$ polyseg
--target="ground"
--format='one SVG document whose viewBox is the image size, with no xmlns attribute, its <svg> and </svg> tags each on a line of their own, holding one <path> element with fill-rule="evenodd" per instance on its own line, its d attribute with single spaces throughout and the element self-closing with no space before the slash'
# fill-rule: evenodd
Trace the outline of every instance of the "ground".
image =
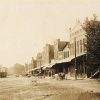
<svg viewBox="0 0 100 100">
<path fill-rule="evenodd" d="M 0 78 L 0 100 L 100 100 L 100 82 L 96 80 L 64 80 L 46 79 L 40 79 L 32 77 L 30 78 L 22 77 L 18 77 L 14 78 L 10 77 L 11 78 Z"/>
</svg>

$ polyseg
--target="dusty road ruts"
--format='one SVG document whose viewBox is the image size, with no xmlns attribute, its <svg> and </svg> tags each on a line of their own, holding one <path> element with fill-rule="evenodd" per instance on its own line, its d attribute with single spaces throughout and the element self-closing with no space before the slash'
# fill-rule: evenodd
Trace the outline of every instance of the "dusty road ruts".
<svg viewBox="0 0 100 100">
<path fill-rule="evenodd" d="M 41 79 L 31 78 L 33 77 L 29 78 L 25 78 L 22 77 L 18 78 L 6 78 L 1 80 L 0 78 L 0 100 L 84 100 L 84 98 L 85 96 L 85 100 L 99 100 L 100 98 L 100 93 L 95 92 L 97 93 L 87 91 L 83 91 L 83 89 L 75 87 L 76 86 L 69 85 L 70 83 L 74 84 L 75 81 L 67 80 L 69 81 L 58 81 L 50 79 Z"/>
</svg>

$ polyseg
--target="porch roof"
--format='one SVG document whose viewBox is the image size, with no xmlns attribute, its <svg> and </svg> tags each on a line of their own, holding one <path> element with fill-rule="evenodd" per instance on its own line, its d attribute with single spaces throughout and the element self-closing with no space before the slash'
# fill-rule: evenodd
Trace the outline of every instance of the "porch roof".
<svg viewBox="0 0 100 100">
<path fill-rule="evenodd" d="M 63 63 L 72 62 L 70 61 L 76 57 L 69 57 L 58 61 L 56 60 L 55 62 L 45 65 L 41 66 L 43 67 L 43 69 L 49 68 L 53 68 L 52 67 L 57 64 Z M 77 57 L 85 55 L 87 53 L 82 53 L 82 54 L 75 56 Z"/>
<path fill-rule="evenodd" d="M 71 61 L 73 59 L 69 57 L 64 59 L 63 59 L 55 63 L 57 63 L 57 64 L 61 63 L 65 63 L 66 61 L 66 63 Z"/>
</svg>

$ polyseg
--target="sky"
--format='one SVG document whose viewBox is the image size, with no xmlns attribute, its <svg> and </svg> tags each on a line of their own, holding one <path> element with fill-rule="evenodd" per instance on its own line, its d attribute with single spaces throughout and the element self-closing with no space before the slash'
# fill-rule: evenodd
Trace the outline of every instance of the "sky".
<svg viewBox="0 0 100 100">
<path fill-rule="evenodd" d="M 60 38 L 61 40 L 65 40 L 68 41 L 69 39 L 69 34 L 68 30 L 69 28 L 74 26 L 75 24 L 75 22 L 78 18 L 80 21 L 84 21 L 86 17 L 92 18 L 92 15 L 95 14 L 99 17 L 98 18 L 100 17 L 100 1 L 98 0 L 0 0 L 0 64 L 5 67 L 9 67 L 16 63 L 22 63 L 20 64 L 30 63 L 31 59 L 31 57 L 36 57 L 37 53 L 42 51 L 43 47 L 47 43 L 53 44 L 54 40 Z"/>
</svg>

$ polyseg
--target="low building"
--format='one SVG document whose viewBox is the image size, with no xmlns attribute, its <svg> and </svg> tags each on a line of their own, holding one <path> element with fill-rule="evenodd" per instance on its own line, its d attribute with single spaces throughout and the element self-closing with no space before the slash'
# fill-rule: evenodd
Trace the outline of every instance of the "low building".
<svg viewBox="0 0 100 100">
<path fill-rule="evenodd" d="M 5 67 L 1 67 L 0 65 L 0 78 L 7 77 L 7 68 Z"/>
</svg>

